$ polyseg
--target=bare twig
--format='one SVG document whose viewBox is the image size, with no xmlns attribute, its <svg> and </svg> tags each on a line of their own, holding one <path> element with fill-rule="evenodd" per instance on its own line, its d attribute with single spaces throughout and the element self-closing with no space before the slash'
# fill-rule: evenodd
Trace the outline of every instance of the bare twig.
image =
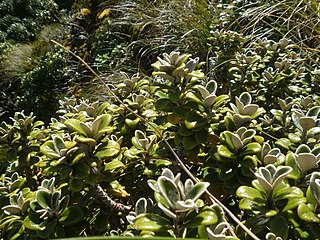
<svg viewBox="0 0 320 240">
<path fill-rule="evenodd" d="M 125 204 L 118 203 L 111 199 L 111 198 L 103 189 L 99 184 L 95 183 L 91 185 L 94 190 L 96 197 L 108 206 L 113 210 L 120 212 L 129 212 L 132 208 L 132 207 L 124 205 Z"/>
</svg>

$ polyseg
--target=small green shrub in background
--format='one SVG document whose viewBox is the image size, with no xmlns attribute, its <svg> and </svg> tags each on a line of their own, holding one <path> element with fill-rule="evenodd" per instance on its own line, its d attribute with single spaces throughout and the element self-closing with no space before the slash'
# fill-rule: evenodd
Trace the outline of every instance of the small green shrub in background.
<svg viewBox="0 0 320 240">
<path fill-rule="evenodd" d="M 3 37 L 3 40 L 13 40 L 17 42 L 26 42 L 36 39 L 36 35 L 43 25 L 48 25 L 57 21 L 54 15 L 57 9 L 57 5 L 54 1 L 28 0 L 5 0 L 0 3 L 0 11 L 2 15 L 0 23 L 0 32 Z"/>
</svg>

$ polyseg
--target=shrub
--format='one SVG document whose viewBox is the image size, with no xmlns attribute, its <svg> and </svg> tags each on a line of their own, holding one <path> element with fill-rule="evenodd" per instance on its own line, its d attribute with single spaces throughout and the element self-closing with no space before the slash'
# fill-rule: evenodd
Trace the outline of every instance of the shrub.
<svg viewBox="0 0 320 240">
<path fill-rule="evenodd" d="M 265 109 L 257 105 L 258 100 L 246 91 L 233 99 L 218 92 L 222 89 L 215 81 L 206 79 L 202 71 L 198 58 L 193 59 L 190 55 L 174 52 L 161 56 L 154 65 L 154 78 L 142 78 L 137 75 L 113 87 L 114 98 L 102 103 L 71 99 L 60 100 L 59 120 L 54 118 L 48 126 L 23 113 L 15 113 L 12 124 L 1 123 L 1 223 L 3 237 L 51 238 L 72 236 L 113 235 L 132 236 L 136 235 L 153 236 L 192 237 L 234 239 L 235 234 L 242 239 L 248 239 L 255 234 L 257 238 L 272 237 L 309 239 L 318 236 L 318 199 L 319 120 L 320 106 L 313 98 L 293 99 L 278 99 L 281 108 Z M 237 224 L 231 224 L 230 209 L 253 231 L 244 230 Z M 207 188 L 212 194 L 207 198 L 201 197 Z M 178 166 L 188 166 L 188 172 L 179 170 Z M 226 210 L 217 199 L 222 201 L 230 210 Z M 188 179 L 190 171 L 193 180 Z M 133 201 L 135 208 L 129 206 Z"/>
</svg>

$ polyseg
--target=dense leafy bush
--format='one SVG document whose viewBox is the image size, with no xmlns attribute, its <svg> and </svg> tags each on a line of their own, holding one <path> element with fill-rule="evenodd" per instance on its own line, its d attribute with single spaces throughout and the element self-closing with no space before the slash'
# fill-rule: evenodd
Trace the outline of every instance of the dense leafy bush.
<svg viewBox="0 0 320 240">
<path fill-rule="evenodd" d="M 163 55 L 154 65 L 154 78 L 142 78 L 138 76 L 128 79 L 111 89 L 121 102 L 111 100 L 103 103 L 66 99 L 60 102 L 59 119 L 52 119 L 48 126 L 23 113 L 16 113 L 12 123 L 2 123 L 1 130 L 1 215 L 2 237 L 7 238 L 23 236 L 30 238 L 48 238 L 74 236 L 106 235 L 196 237 L 234 239 L 236 234 L 240 239 L 249 239 L 248 233 L 232 221 L 219 202 L 199 197 L 208 189 L 237 215 L 241 217 L 245 224 L 259 237 L 290 239 L 294 238 L 309 239 L 318 236 L 318 197 L 319 119 L 320 107 L 315 98 L 278 99 L 281 108 L 265 109 L 256 104 L 259 100 L 246 91 L 232 99 L 227 95 L 219 94 L 220 86 L 213 80 L 205 79 L 198 58 L 193 59 L 190 55 L 174 52 Z M 194 176 L 202 182 L 194 182 L 183 172 L 177 169 L 183 163 L 187 165 Z M 130 211 L 132 202 L 135 207 Z M 177 163 L 177 157 L 183 162 Z M 167 144 L 177 153 L 172 152 Z"/>
<path fill-rule="evenodd" d="M 17 33 L 18 41 L 37 39 L 30 43 L 18 45 L 8 41 L 0 45 L 1 77 L 0 114 L 7 120 L 0 125 L 0 239 L 40 239 L 103 235 L 123 237 L 159 237 L 219 239 L 316 239 L 320 234 L 320 196 L 319 192 L 320 124 L 319 71 L 317 67 L 317 41 L 309 41 L 318 37 L 316 15 L 319 4 L 311 1 L 271 1 L 273 5 L 265 1 L 189 1 L 183 4 L 179 1 L 97 1 L 80 0 L 67 2 L 55 1 L 62 8 L 72 9 L 67 27 L 48 26 L 34 38 L 41 24 L 50 23 L 52 15 L 48 19 L 38 18 L 41 11 L 46 11 L 46 3 L 35 12 L 27 11 L 31 18 L 20 19 L 17 4 L 29 1 L 4 1 L 1 6 L 11 29 L 1 30 L 0 37 L 4 42 L 10 31 Z M 102 73 L 100 77 L 90 72 L 56 46 L 49 43 L 51 38 L 60 39 L 66 46 Z M 69 89 L 74 86 L 73 92 L 88 98 L 62 97 Z M 109 74 L 116 71 L 141 72 L 129 78 L 125 73 Z M 179 48 L 194 53 L 196 57 L 178 52 Z M 286 32 L 294 21 L 300 24 Z M 40 23 L 35 29 L 28 28 L 35 22 Z M 303 10 L 313 17 L 307 21 Z M 162 51 L 173 52 L 157 56 Z M 54 11 L 57 7 L 54 3 L 50 9 Z M 300 28 L 309 23 L 310 28 Z"/>
<path fill-rule="evenodd" d="M 54 1 L 28 0 L 5 0 L 0 3 L 1 20 L 0 23 L 0 38 L 1 42 L 5 40 L 11 39 L 18 42 L 24 42 L 36 39 L 36 33 L 40 30 L 43 25 L 47 25 L 56 21 L 58 21 L 54 15 L 57 7 Z"/>
</svg>

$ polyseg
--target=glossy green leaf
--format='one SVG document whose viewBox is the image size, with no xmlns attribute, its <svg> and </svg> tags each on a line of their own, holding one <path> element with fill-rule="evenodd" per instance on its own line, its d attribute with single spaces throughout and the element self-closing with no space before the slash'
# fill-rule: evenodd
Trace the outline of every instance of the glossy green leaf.
<svg viewBox="0 0 320 240">
<path fill-rule="evenodd" d="M 201 225 L 212 225 L 217 223 L 218 219 L 218 217 L 216 213 L 213 208 L 207 207 L 205 207 L 199 211 L 199 213 L 195 212 L 197 211 L 192 211 L 187 214 L 184 220 L 184 226 L 188 228 L 193 228 L 197 227 Z"/>
<path fill-rule="evenodd" d="M 298 197 L 301 198 L 304 196 L 303 192 L 300 188 L 296 187 L 285 187 L 281 185 L 277 185 L 280 187 L 276 187 L 272 193 L 272 199 L 277 200 L 288 198 L 294 198 Z"/>
<path fill-rule="evenodd" d="M 56 152 L 53 141 L 51 140 L 50 140 L 46 142 L 42 145 L 41 145 L 40 149 L 41 153 L 48 157 L 48 158 L 53 159 L 57 159 L 61 157 L 59 152 Z"/>
<path fill-rule="evenodd" d="M 81 126 L 81 121 L 77 119 L 67 119 L 64 123 L 68 128 L 74 131 L 76 131 L 80 134 L 88 137 L 87 133 L 86 132 Z"/>
<path fill-rule="evenodd" d="M 51 195 L 49 191 L 45 190 L 38 190 L 36 193 L 36 200 L 39 205 L 43 208 L 45 209 L 49 207 L 51 202 Z"/>
<path fill-rule="evenodd" d="M 118 142 L 117 142 L 113 140 L 108 140 L 108 144 L 105 146 L 101 148 L 98 148 L 97 152 L 95 154 L 96 157 L 103 159 L 111 158 L 114 157 L 119 154 L 121 148 Z"/>
<path fill-rule="evenodd" d="M 320 172 L 313 172 L 311 175 L 310 182 L 310 186 L 308 190 L 310 189 L 310 191 L 312 195 L 315 200 L 315 202 L 316 200 L 319 206 L 320 204 Z"/>
<path fill-rule="evenodd" d="M 37 224 L 30 220 L 29 216 L 28 216 L 24 219 L 23 224 L 27 229 L 32 230 L 42 230 L 46 227 L 43 226 L 40 226 L 40 224 Z"/>
<path fill-rule="evenodd" d="M 238 157 L 233 153 L 224 145 L 221 145 L 219 146 L 217 151 L 220 156 L 226 158 L 231 159 L 235 159 Z"/>
<path fill-rule="evenodd" d="M 315 127 L 311 128 L 311 129 L 307 131 L 307 135 L 308 137 L 312 137 L 316 135 L 320 134 L 320 127 Z"/>
<path fill-rule="evenodd" d="M 104 169 L 106 171 L 113 171 L 120 168 L 124 167 L 124 164 L 120 161 L 116 159 L 113 160 L 105 164 Z"/>
<path fill-rule="evenodd" d="M 214 109 L 218 108 L 220 106 L 224 103 L 225 103 L 229 100 L 229 96 L 227 95 L 219 95 L 215 100 L 215 102 L 213 106 Z"/>
<path fill-rule="evenodd" d="M 245 155 L 256 154 L 260 152 L 261 150 L 261 145 L 259 143 L 255 142 L 252 142 L 246 145 L 241 149 L 241 153 L 240 154 L 241 156 Z"/>
<path fill-rule="evenodd" d="M 306 202 L 306 199 L 303 197 L 298 197 L 294 198 L 288 198 L 288 201 L 286 205 L 283 209 L 282 211 L 285 212 L 289 210 L 291 210 L 295 209 L 301 204 Z"/>
<path fill-rule="evenodd" d="M 265 202 L 265 199 L 263 195 L 256 189 L 251 187 L 245 186 L 241 186 L 237 189 L 236 194 L 237 196 L 241 198 L 246 198 L 254 201 L 261 202 Z"/>
<path fill-rule="evenodd" d="M 278 213 L 278 211 L 273 209 L 270 210 L 265 213 L 265 217 L 268 218 L 270 218 L 277 215 Z"/>
<path fill-rule="evenodd" d="M 298 208 L 297 212 L 300 219 L 304 221 L 318 223 L 320 222 L 319 218 L 317 217 L 315 213 L 313 213 L 309 207 L 304 203 L 303 203 L 299 205 Z"/>
<path fill-rule="evenodd" d="M 298 165 L 296 164 L 295 155 L 291 152 L 289 152 L 286 156 L 285 161 L 285 165 L 292 167 L 293 171 L 289 173 L 287 177 L 292 179 L 296 179 L 296 180 L 300 178 L 300 171 Z"/>
<path fill-rule="evenodd" d="M 239 207 L 240 209 L 254 211 L 261 210 L 261 211 L 265 209 L 265 206 L 266 204 L 258 202 L 255 201 L 247 198 L 242 198 L 244 199 L 241 199 L 239 203 Z"/>
<path fill-rule="evenodd" d="M 130 128 L 136 128 L 137 124 L 141 121 L 140 120 L 139 118 L 132 119 L 134 120 L 127 118 L 126 117 L 125 122 Z"/>
<path fill-rule="evenodd" d="M 143 231 L 154 231 L 154 232 L 167 230 L 172 228 L 172 224 L 165 218 L 157 214 L 147 213 L 146 214 L 142 214 L 138 215 L 134 221 L 134 224 L 137 229 Z"/>
<path fill-rule="evenodd" d="M 225 116 L 224 120 L 226 127 L 227 130 L 231 131 L 236 129 L 237 128 L 236 123 L 232 117 L 227 115 L 228 116 Z"/>
<path fill-rule="evenodd" d="M 242 159 L 241 164 L 241 165 L 247 168 L 253 168 L 257 167 L 257 160 L 256 156 L 251 156 L 247 155 Z"/>
<path fill-rule="evenodd" d="M 77 206 L 70 206 L 64 210 L 61 214 L 61 217 L 59 218 L 59 222 L 65 226 L 73 225 L 74 224 L 79 222 L 83 219 L 84 215 L 82 210 L 81 207 Z"/>
<path fill-rule="evenodd" d="M 289 150 L 292 145 L 291 141 L 289 139 L 285 138 L 282 138 L 278 140 L 275 142 L 276 145 L 283 148 L 287 150 Z"/>
</svg>

